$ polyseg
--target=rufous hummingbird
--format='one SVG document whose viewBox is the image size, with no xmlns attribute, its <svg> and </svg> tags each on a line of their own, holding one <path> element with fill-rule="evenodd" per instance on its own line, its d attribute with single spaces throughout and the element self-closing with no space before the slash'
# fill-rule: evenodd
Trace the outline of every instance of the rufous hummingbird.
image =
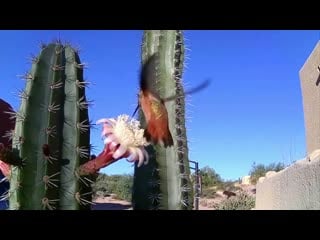
<svg viewBox="0 0 320 240">
<path fill-rule="evenodd" d="M 146 140 L 155 144 L 162 142 L 165 147 L 169 147 L 173 145 L 173 139 L 171 133 L 169 129 L 168 114 L 165 104 L 165 102 L 173 100 L 179 96 L 173 96 L 165 98 L 161 98 L 156 88 L 156 81 L 157 77 L 156 70 L 156 66 L 158 58 L 156 53 L 149 57 L 143 65 L 140 74 L 140 90 L 138 95 L 139 103 L 134 112 L 132 116 L 133 117 L 137 111 L 140 106 L 145 117 L 146 123 L 146 128 L 144 132 L 144 136 Z M 189 94 L 198 91 L 203 88 L 207 86 L 209 82 L 207 81 L 197 87 L 185 93 L 185 94 Z"/>
</svg>

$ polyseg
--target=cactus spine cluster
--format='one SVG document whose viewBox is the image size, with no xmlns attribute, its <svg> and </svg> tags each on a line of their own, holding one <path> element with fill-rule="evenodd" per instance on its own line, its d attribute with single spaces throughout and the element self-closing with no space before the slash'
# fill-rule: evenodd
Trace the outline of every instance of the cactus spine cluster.
<svg viewBox="0 0 320 240">
<path fill-rule="evenodd" d="M 161 97 L 178 96 L 175 100 L 166 102 L 166 107 L 168 112 L 169 126 L 174 142 L 174 147 L 165 148 L 160 145 L 154 145 L 148 148 L 150 159 L 148 165 L 135 168 L 132 200 L 134 209 L 155 209 L 178 210 L 191 210 L 193 207 L 193 195 L 188 157 L 188 149 L 185 122 L 185 103 L 184 90 L 181 82 L 184 63 L 184 41 L 182 31 L 176 30 L 149 30 L 144 31 L 142 47 L 142 64 L 154 53 L 158 53 L 159 57 L 159 62 L 157 66 L 157 86 Z M 145 123 L 143 112 L 139 111 L 141 124 Z"/>
<path fill-rule="evenodd" d="M 19 152 L 17 157 L 23 161 L 23 166 L 12 166 L 11 170 L 9 195 L 10 209 L 44 210 L 61 209 L 73 210 L 82 209 L 90 209 L 91 194 L 90 177 L 80 178 L 76 169 L 82 164 L 90 160 L 90 126 L 88 114 L 88 103 L 85 92 L 86 83 L 83 79 L 83 68 L 77 51 L 68 44 L 62 44 L 59 40 L 43 46 L 39 56 L 33 57 L 31 71 L 24 76 L 26 80 L 26 88 L 20 92 L 21 102 L 19 110 L 11 115 L 16 121 L 15 129 L 12 135 L 12 141 L 13 151 Z"/>
</svg>

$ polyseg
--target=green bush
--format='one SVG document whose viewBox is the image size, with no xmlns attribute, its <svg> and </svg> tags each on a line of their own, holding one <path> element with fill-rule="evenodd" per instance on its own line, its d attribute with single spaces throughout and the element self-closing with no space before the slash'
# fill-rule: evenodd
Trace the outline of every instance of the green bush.
<svg viewBox="0 0 320 240">
<path fill-rule="evenodd" d="M 240 192 L 237 196 L 230 197 L 219 204 L 215 206 L 216 210 L 250 210 L 255 207 L 255 197 L 249 195 L 244 192 Z"/>
<path fill-rule="evenodd" d="M 216 173 L 215 170 L 207 166 L 205 166 L 199 170 L 200 176 L 201 174 L 202 183 L 202 187 L 205 188 L 215 186 L 223 181 L 219 174 Z M 193 172 L 192 177 L 192 182 L 194 185 L 195 179 L 195 175 Z"/>
<path fill-rule="evenodd" d="M 215 170 L 207 166 L 205 166 L 199 170 L 201 176 L 202 182 L 202 190 L 201 197 L 209 198 L 213 198 L 217 196 L 215 194 L 217 190 L 222 190 L 235 191 L 241 189 L 238 187 L 234 186 L 235 182 L 236 181 L 223 180 L 220 175 L 215 172 Z M 195 184 L 195 176 L 193 173 L 192 178 L 192 183 Z"/>
<path fill-rule="evenodd" d="M 122 200 L 131 201 L 132 190 L 133 180 L 133 176 L 128 174 L 118 175 L 111 175 L 109 176 L 105 174 L 100 173 L 92 187 L 93 187 L 93 191 L 95 196 L 99 195 L 100 197 L 101 195 L 106 196 L 109 194 L 116 194 L 117 198 Z"/>
<path fill-rule="evenodd" d="M 268 165 L 260 164 L 253 163 L 252 167 L 249 173 L 251 183 L 256 184 L 259 178 L 265 176 L 265 174 L 269 171 L 273 171 L 277 172 L 285 168 L 285 164 L 283 163 L 272 163 Z"/>
</svg>

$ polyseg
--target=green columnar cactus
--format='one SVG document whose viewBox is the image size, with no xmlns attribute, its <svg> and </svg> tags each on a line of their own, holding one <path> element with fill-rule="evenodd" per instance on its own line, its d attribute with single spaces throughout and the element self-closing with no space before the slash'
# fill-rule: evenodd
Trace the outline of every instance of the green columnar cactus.
<svg viewBox="0 0 320 240">
<path fill-rule="evenodd" d="M 58 41 L 47 45 L 43 45 L 39 57 L 34 57 L 30 73 L 25 75 L 26 83 L 25 89 L 20 92 L 21 102 L 19 111 L 10 115 L 17 121 L 13 135 L 13 150 L 18 151 L 19 157 L 24 163 L 22 167 L 13 166 L 11 170 L 9 195 L 10 209 L 24 209 L 39 210 L 64 209 L 73 210 L 90 208 L 91 191 L 89 178 L 83 179 L 77 173 L 77 168 L 82 164 L 90 160 L 90 127 L 88 115 L 88 104 L 85 93 L 85 83 L 83 79 L 83 65 L 80 61 L 77 51 L 67 44 L 65 45 Z"/>
<path fill-rule="evenodd" d="M 173 100 L 165 103 L 168 112 L 169 126 L 174 142 L 174 146 L 166 148 L 159 144 L 149 146 L 148 150 L 150 157 L 149 163 L 145 166 L 135 167 L 133 191 L 133 205 L 134 209 L 155 209 L 178 210 L 191 210 L 193 207 L 193 195 L 188 157 L 188 151 L 185 121 L 185 99 L 183 87 L 181 83 L 184 60 L 184 48 L 183 35 L 181 31 L 171 30 L 150 30 L 144 32 L 142 48 L 142 64 L 155 53 L 158 53 L 159 59 L 157 67 L 157 82 L 155 83 L 159 91 L 160 96 L 164 99 L 171 96 L 179 96 Z M 140 109 L 140 121 L 145 126 L 145 119 L 142 111 Z"/>
</svg>

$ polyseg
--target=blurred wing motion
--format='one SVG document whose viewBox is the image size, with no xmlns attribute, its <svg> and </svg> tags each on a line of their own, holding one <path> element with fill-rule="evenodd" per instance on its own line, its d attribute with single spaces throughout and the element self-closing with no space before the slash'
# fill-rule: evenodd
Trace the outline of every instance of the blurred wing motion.
<svg viewBox="0 0 320 240">
<path fill-rule="evenodd" d="M 172 136 L 169 129 L 168 118 L 168 113 L 163 101 L 160 97 L 156 89 L 156 81 L 157 77 L 156 72 L 156 67 L 157 55 L 155 54 L 148 59 L 142 67 L 141 71 L 140 80 L 139 103 L 135 111 L 136 112 L 140 106 L 144 114 L 146 121 L 146 128 L 144 132 L 144 135 L 147 140 L 153 142 L 155 144 L 162 142 L 165 147 L 172 146 L 173 142 Z"/>
<path fill-rule="evenodd" d="M 164 103 L 175 99 L 181 95 L 177 95 L 162 99 L 159 94 L 156 88 L 156 82 L 157 78 L 156 67 L 158 59 L 157 54 L 153 54 L 145 63 L 142 67 L 140 75 L 140 84 L 139 99 L 139 103 L 134 112 L 132 118 L 136 113 L 140 106 L 144 114 L 146 121 L 147 125 L 144 134 L 145 138 L 146 136 L 147 141 L 151 141 L 156 144 L 162 141 L 165 147 L 172 146 L 173 142 L 172 136 L 169 129 L 168 116 L 167 110 Z M 210 82 L 207 80 L 195 88 L 185 92 L 185 95 L 194 93 L 200 91 L 208 86 Z"/>
<path fill-rule="evenodd" d="M 204 81 L 204 82 L 200 84 L 196 87 L 185 92 L 184 95 L 190 95 L 194 93 L 198 92 L 204 89 L 209 86 L 210 82 L 210 80 L 208 79 Z M 164 102 L 170 101 L 175 99 L 181 95 L 176 95 L 174 96 L 168 97 L 163 99 Z"/>
</svg>

